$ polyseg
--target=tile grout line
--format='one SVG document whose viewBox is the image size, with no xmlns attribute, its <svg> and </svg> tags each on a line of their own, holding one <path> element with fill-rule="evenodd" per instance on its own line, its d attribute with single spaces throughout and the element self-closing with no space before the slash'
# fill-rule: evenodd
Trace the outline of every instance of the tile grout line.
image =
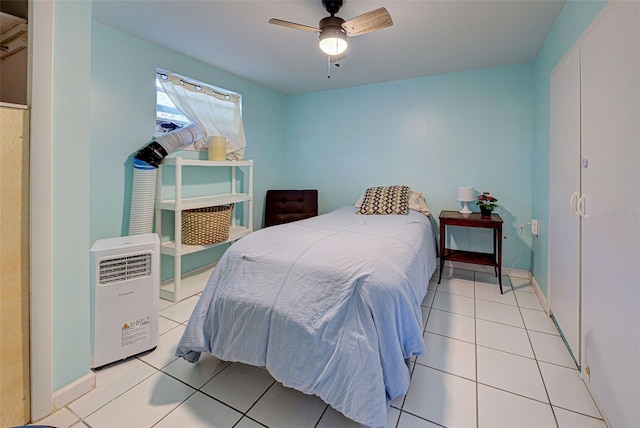
<svg viewBox="0 0 640 428">
<path fill-rule="evenodd" d="M 399 410 L 399 414 L 394 428 L 398 428 L 402 417 L 403 413 L 405 413 L 434 424 L 440 426 L 442 426 L 420 416 L 414 414 L 403 409 L 408 393 L 408 389 L 406 394 L 403 398 L 401 406 Z M 424 325 L 422 332 L 422 336 L 424 341 L 424 335 L 427 331 L 427 325 L 431 312 L 433 308 L 433 303 L 435 300 L 435 296 L 439 285 L 434 282 L 435 286 L 434 291 L 434 297 L 428 307 L 427 315 L 427 319 L 423 321 Z M 417 357 L 411 368 L 410 379 L 412 379 L 415 368 L 419 363 L 417 361 Z M 438 273 L 436 270 L 432 276 Z M 426 286 L 428 286 L 430 282 L 430 278 Z M 431 291 L 427 288 L 427 294 Z M 425 365 L 419 364 L 423 366 Z"/>
<path fill-rule="evenodd" d="M 399 409 L 397 407 L 393 407 L 399 410 L 398 419 L 396 421 L 395 428 L 398 428 L 402 415 L 404 411 L 404 406 L 408 393 L 410 386 L 410 384 L 407 392 L 403 398 Z M 433 300 L 432 300 L 428 307 L 427 315 L 426 320 L 423 320 L 424 326 L 422 330 L 422 337 L 424 341 L 424 335 L 426 331 L 427 324 L 431 313 L 432 308 Z M 410 382 L 412 378 L 417 364 L 417 356 L 416 360 L 410 368 Z M 430 277 L 427 282 L 427 293 L 425 293 L 425 299 L 430 291 L 429 289 Z M 434 291 L 434 300 L 435 298 L 435 293 L 437 289 L 438 285 L 436 284 Z M 419 306 L 423 307 L 422 304 Z M 435 275 L 435 273 L 431 276 Z"/>
<path fill-rule="evenodd" d="M 246 413 L 230 404 L 223 401 L 202 390 L 203 387 L 225 370 L 235 364 L 235 362 L 231 362 L 213 376 L 206 382 L 201 387 L 197 388 L 197 392 L 199 392 L 212 399 L 230 408 L 242 415 L 240 419 L 234 426 L 238 423 L 245 417 L 246 417 L 260 424 L 260 425 L 267 426 L 262 423 L 254 419 L 247 413 L 262 399 L 269 389 L 271 389 L 276 382 L 275 378 L 273 381 L 257 399 L 253 403 L 247 410 Z"/>
<path fill-rule="evenodd" d="M 142 360 L 141 361 L 138 357 L 134 357 L 130 360 L 136 360 L 141 362 L 147 365 L 156 370 L 156 371 L 133 385 L 129 388 L 113 397 L 105 403 L 84 417 L 81 417 L 74 412 L 69 406 L 77 400 L 75 400 L 63 407 L 66 408 L 74 414 L 78 416 L 83 423 L 89 424 L 84 420 L 94 414 L 118 398 L 142 383 L 148 379 L 156 374 L 159 370 Z M 125 361 L 120 362 L 123 363 L 127 363 L 126 359 Z M 97 382 L 97 374 L 96 376 L 96 384 Z M 95 391 L 97 387 L 91 391 Z"/>
<path fill-rule="evenodd" d="M 454 340 L 459 342 L 463 342 L 463 343 L 475 345 L 475 342 L 471 342 L 453 337 L 440 333 L 428 331 L 425 328 L 425 332 L 422 334 L 427 333 L 441 337 L 448 338 L 446 339 Z"/>
<path fill-rule="evenodd" d="M 70 413 L 78 418 L 78 420 L 74 422 L 70 425 L 68 426 L 72 426 L 78 423 L 79 422 L 81 422 L 86 425 L 83 418 L 75 412 L 70 408 L 68 406 L 64 406 L 63 409 L 67 409 Z"/>
<path fill-rule="evenodd" d="M 552 408 L 556 408 L 564 410 L 568 412 L 576 414 L 593 419 L 605 423 L 605 428 L 606 427 L 608 427 L 605 422 L 604 418 L 600 417 L 600 418 L 584 413 L 558 405 L 552 405 Z"/>
<path fill-rule="evenodd" d="M 542 381 L 549 404 L 550 409 L 552 413 L 556 427 L 559 427 L 559 425 L 552 402 L 550 398 L 546 382 L 541 370 L 540 363 L 536 354 L 528 329 L 526 329 L 526 323 L 525 325 L 525 329 L 529 343 L 531 347 L 535 360 L 537 369 L 538 367 L 538 372 Z M 514 292 L 514 296 L 518 305 L 518 309 L 524 325 L 524 319 L 517 297 Z"/>
<path fill-rule="evenodd" d="M 475 345 L 476 347 L 480 347 L 519 357 L 525 358 L 529 360 L 536 360 L 535 353 L 533 357 L 527 356 L 493 347 L 470 342 L 443 334 L 427 331 L 425 324 L 424 334 L 427 333 L 462 343 Z M 476 380 L 467 378 L 458 374 L 449 372 L 445 370 L 430 366 L 430 365 L 416 361 L 416 364 L 444 373 L 463 379 L 479 382 Z M 480 318 L 480 320 L 489 322 L 518 328 L 525 331 L 525 328 L 508 324 L 500 323 L 489 320 L 485 320 Z M 488 384 L 480 383 L 481 384 L 516 395 L 520 395 L 520 394 L 493 386 Z M 544 361 L 547 364 L 562 367 L 567 367 L 557 363 Z M 538 332 L 534 330 L 537 333 L 545 334 L 549 336 L 556 337 L 555 335 L 543 332 Z M 537 400 L 533 398 L 522 395 L 520 396 L 544 403 L 544 401 Z M 455 315 L 461 315 L 460 313 Z M 440 310 L 435 308 L 433 309 Z M 467 316 L 468 318 L 472 317 Z"/>
<path fill-rule="evenodd" d="M 198 391 L 198 390 L 190 386 L 190 387 L 195 390 L 170 411 L 157 421 L 151 425 L 151 428 L 154 427 L 176 410 L 182 405 L 190 398 L 195 395 Z"/>
<path fill-rule="evenodd" d="M 478 382 L 478 384 L 498 391 L 501 391 L 510 395 L 518 396 L 519 397 L 532 401 L 542 404 L 550 405 L 550 403 L 525 395 L 505 389 L 488 384 L 480 382 Z M 578 412 L 573 412 L 576 413 Z"/>
<path fill-rule="evenodd" d="M 318 419 L 316 423 L 315 423 L 313 428 L 317 428 L 320 422 L 327 411 L 329 407 L 329 405 L 326 405 L 325 408 Z"/>
<path fill-rule="evenodd" d="M 422 416 L 412 413 L 408 411 L 403 411 L 403 413 L 405 413 L 421 420 L 426 421 L 430 423 L 439 427 L 447 428 L 446 426 L 439 423 L 433 421 Z M 398 420 L 398 426 L 399 424 L 400 417 Z"/>
<path fill-rule="evenodd" d="M 274 380 L 271 384 L 256 400 L 249 408 L 246 412 L 243 413 L 243 417 L 247 416 L 246 417 L 259 423 L 264 426 L 267 426 L 261 422 L 258 421 L 249 416 L 248 414 L 256 405 L 267 393 L 277 382 L 274 378 Z"/>
<path fill-rule="evenodd" d="M 462 376 L 454 373 L 448 372 L 442 369 L 437 368 L 424 364 L 420 363 L 416 363 L 416 364 L 421 366 L 422 367 L 428 368 L 432 370 L 452 376 L 461 379 L 473 382 L 475 383 L 476 381 L 467 377 Z"/>
<path fill-rule="evenodd" d="M 594 419 L 598 421 L 602 421 L 602 419 L 560 406 L 554 406 L 551 402 L 546 383 L 541 370 L 540 361 L 533 347 L 530 329 L 524 323 L 523 309 L 532 310 L 536 309 L 520 307 L 517 297 L 517 293 L 514 292 L 514 296 L 520 317 L 523 323 L 526 334 L 534 356 L 533 358 L 477 344 L 477 305 L 479 301 L 499 304 L 506 306 L 514 307 L 515 306 L 489 300 L 479 299 L 476 292 L 476 287 L 477 283 L 475 277 L 478 273 L 474 273 L 473 290 L 473 295 L 474 341 L 473 341 L 475 356 L 475 379 L 474 379 L 476 395 L 476 427 L 480 427 L 479 412 L 480 407 L 479 400 L 479 387 L 480 385 L 540 403 L 549 405 L 553 415 L 556 426 L 560 426 L 556 414 L 555 407 L 562 410 Z M 539 400 L 483 383 L 478 382 L 478 350 L 480 346 L 513 355 L 535 360 L 538 371 L 544 386 L 548 403 Z M 276 381 L 272 382 L 270 386 L 263 392 L 249 408 L 246 412 L 242 412 L 216 398 L 200 390 L 203 387 L 197 388 L 177 378 L 164 370 L 173 360 L 159 369 L 150 363 L 140 359 L 136 358 L 137 359 L 156 371 L 135 384 L 123 392 L 117 395 L 101 406 L 97 409 L 91 412 L 87 417 L 93 414 L 159 372 L 167 375 L 194 390 L 190 394 L 165 415 L 149 426 L 152 427 L 158 424 L 198 392 L 201 392 L 208 397 L 236 411 L 241 414 L 240 419 L 232 426 L 236 426 L 245 418 L 262 426 L 267 426 L 247 415 L 274 385 Z M 422 333 L 423 338 L 427 331 L 427 325 L 433 309 L 439 310 L 443 312 L 463 316 L 470 318 L 470 316 L 435 308 L 433 306 L 437 293 L 444 293 L 461 297 L 470 297 L 451 293 L 440 290 L 440 286 L 434 283 L 433 298 L 428 306 L 419 305 L 426 310 L 425 318 Z M 400 419 L 404 413 L 440 426 L 441 425 L 423 417 L 404 410 L 404 407 L 408 394 L 405 394 L 399 407 L 393 407 L 400 412 L 395 424 L 396 428 L 400 426 Z M 412 378 L 417 364 L 438 371 L 463 379 L 470 380 L 466 377 L 435 368 L 423 363 L 418 363 L 416 356 L 414 361 L 410 364 L 410 377 Z M 67 404 L 66 408 L 72 415 L 78 418 L 72 425 L 81 423 L 89 427 L 92 427 L 86 421 L 70 409 Z M 317 427 L 329 408 L 327 404 L 314 426 Z M 437 333 L 429 333 L 439 336 L 465 343 L 471 343 L 465 341 Z M 205 384 L 209 382 L 232 364 L 229 364 L 210 378 Z M 489 320 L 482 320 L 485 321 L 515 327 L 522 329 L 521 327 Z M 531 330 L 532 331 L 550 336 L 557 336 L 547 332 L 540 332 L 536 330 Z M 567 367 L 560 364 L 546 362 L 544 363 L 560 367 Z M 177 327 L 176 326 L 162 334 L 165 334 Z M 178 322 L 165 317 L 163 317 L 175 322 Z M 428 289 L 427 293 L 433 291 Z"/>
<path fill-rule="evenodd" d="M 477 331 L 477 323 L 476 300 L 476 295 L 475 291 L 476 285 L 475 277 L 476 275 L 474 271 L 473 292 L 474 290 L 474 348 L 475 356 L 474 360 L 475 366 L 475 378 L 476 412 L 476 427 L 480 428 L 479 407 L 479 396 L 478 373 L 478 354 Z"/>
</svg>

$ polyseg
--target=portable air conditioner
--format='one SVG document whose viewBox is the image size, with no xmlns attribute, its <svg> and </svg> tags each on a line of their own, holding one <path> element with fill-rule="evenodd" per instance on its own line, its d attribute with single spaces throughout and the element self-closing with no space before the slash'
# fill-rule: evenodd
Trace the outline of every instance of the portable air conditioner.
<svg viewBox="0 0 640 428">
<path fill-rule="evenodd" d="M 92 368 L 99 368 L 106 365 L 153 349 L 157 346 L 158 334 L 158 313 L 160 278 L 159 263 L 160 259 L 159 240 L 157 234 L 151 233 L 96 241 L 91 250 L 91 288 Z"/>
</svg>

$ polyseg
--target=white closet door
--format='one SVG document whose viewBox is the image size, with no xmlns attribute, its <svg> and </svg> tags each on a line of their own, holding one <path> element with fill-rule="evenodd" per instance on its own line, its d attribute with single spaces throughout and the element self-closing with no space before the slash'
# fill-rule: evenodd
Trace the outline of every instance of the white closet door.
<svg viewBox="0 0 640 428">
<path fill-rule="evenodd" d="M 576 48 L 560 62 L 552 74 L 550 84 L 550 163 L 549 186 L 549 256 L 550 308 L 577 362 L 579 363 L 580 341 L 580 218 L 575 211 L 580 194 L 580 51 Z"/>
<path fill-rule="evenodd" d="M 583 306 L 582 335 L 583 339 L 582 362 L 591 372 L 585 379 L 614 427 L 640 427 L 640 2 L 616 2 L 609 4 L 582 44 L 582 156 L 588 160 L 588 166 L 582 170 L 583 193 L 587 195 L 583 209 L 586 215 L 582 222 L 582 280 Z"/>
</svg>

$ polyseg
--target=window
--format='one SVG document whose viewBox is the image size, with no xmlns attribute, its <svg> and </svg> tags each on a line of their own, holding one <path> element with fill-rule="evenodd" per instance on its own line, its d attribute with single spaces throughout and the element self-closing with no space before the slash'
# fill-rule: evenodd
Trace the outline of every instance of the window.
<svg viewBox="0 0 640 428">
<path fill-rule="evenodd" d="M 156 73 L 157 101 L 156 106 L 157 136 L 189 125 L 202 131 L 204 137 L 196 142 L 196 148 L 203 150 L 209 137 L 221 136 L 226 138 L 226 159 L 239 160 L 244 157 L 246 142 L 242 121 L 241 105 L 242 101 L 240 94 L 229 91 L 185 77 L 162 70 L 157 68 Z"/>
<path fill-rule="evenodd" d="M 182 127 L 190 123 L 189 119 L 180 112 L 166 94 L 159 81 L 159 74 L 156 74 L 156 92 L 157 96 L 156 109 L 156 136 L 160 136 L 165 133 L 169 132 Z"/>
</svg>

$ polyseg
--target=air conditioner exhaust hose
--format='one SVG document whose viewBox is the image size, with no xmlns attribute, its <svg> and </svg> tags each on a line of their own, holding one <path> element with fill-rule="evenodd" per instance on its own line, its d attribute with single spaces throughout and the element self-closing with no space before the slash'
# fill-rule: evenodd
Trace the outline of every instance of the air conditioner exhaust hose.
<svg viewBox="0 0 640 428">
<path fill-rule="evenodd" d="M 165 157 L 171 153 L 199 140 L 203 137 L 203 132 L 199 125 L 191 124 L 166 134 L 145 146 L 134 155 L 134 163 L 132 194 L 129 225 L 129 235 L 152 233 L 154 216 L 157 173 L 157 168 Z"/>
</svg>

